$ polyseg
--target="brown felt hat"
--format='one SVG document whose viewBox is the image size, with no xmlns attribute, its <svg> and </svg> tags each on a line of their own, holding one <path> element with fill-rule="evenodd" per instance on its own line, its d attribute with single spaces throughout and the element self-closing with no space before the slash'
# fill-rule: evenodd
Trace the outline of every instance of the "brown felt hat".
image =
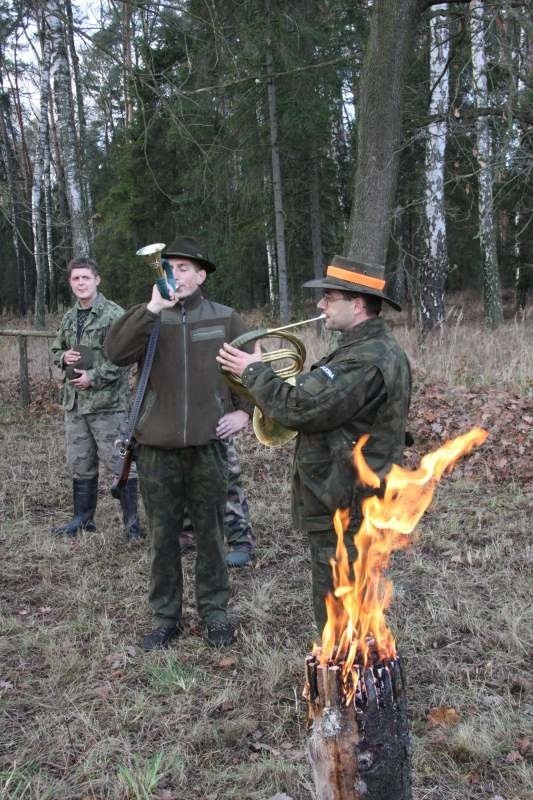
<svg viewBox="0 0 533 800">
<path fill-rule="evenodd" d="M 178 237 L 173 244 L 164 250 L 162 254 L 163 258 L 175 257 L 180 258 L 187 258 L 196 262 L 209 273 L 214 272 L 216 268 L 215 264 L 210 261 L 201 251 L 200 245 L 195 239 L 187 237 Z"/>
<path fill-rule="evenodd" d="M 313 288 L 332 289 L 373 295 L 381 298 L 395 309 L 401 312 L 401 306 L 389 297 L 384 291 L 386 284 L 384 276 L 385 270 L 382 265 L 369 264 L 341 256 L 335 255 L 326 269 L 326 273 L 322 279 L 314 279 L 303 284 L 304 287 Z"/>
</svg>

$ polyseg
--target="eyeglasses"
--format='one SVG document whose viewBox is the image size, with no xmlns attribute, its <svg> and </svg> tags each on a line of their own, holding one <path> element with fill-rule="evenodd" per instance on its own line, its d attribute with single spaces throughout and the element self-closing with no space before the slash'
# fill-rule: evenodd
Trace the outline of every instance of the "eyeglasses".
<svg viewBox="0 0 533 800">
<path fill-rule="evenodd" d="M 324 293 L 321 298 L 321 302 L 322 301 L 327 305 L 328 305 L 333 302 L 341 300 L 347 300 L 348 298 L 344 296 L 334 297 L 326 293 Z"/>
</svg>

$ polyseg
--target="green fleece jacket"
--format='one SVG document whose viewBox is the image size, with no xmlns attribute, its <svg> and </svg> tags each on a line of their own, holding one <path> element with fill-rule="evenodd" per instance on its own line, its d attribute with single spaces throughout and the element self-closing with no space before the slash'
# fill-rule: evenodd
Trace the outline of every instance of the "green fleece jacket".
<svg viewBox="0 0 533 800">
<path fill-rule="evenodd" d="M 292 505 L 294 525 L 309 531 L 322 531 L 331 529 L 333 515 L 338 508 L 351 509 L 353 527 L 360 522 L 360 499 L 366 493 L 358 484 L 352 457 L 353 447 L 363 434 L 370 433 L 370 439 L 362 452 L 370 466 L 383 478 L 393 463 L 402 463 L 406 423 L 410 400 L 411 377 L 408 359 L 383 320 L 375 317 L 343 333 L 336 349 L 312 366 L 310 372 L 300 375 L 295 386 L 281 380 L 268 365 L 259 362 L 248 366 L 243 375 L 243 382 L 265 414 L 288 428 L 298 431 L 294 460 Z"/>
<path fill-rule="evenodd" d="M 180 448 L 205 444 L 217 438 L 216 429 L 219 418 L 226 413 L 240 408 L 250 413 L 253 407 L 247 400 L 232 394 L 219 369 L 216 357 L 223 343 L 234 339 L 246 330 L 244 322 L 233 309 L 204 298 L 198 289 L 194 294 L 161 313 L 161 329 L 148 384 L 135 431 L 135 437 L 138 443 L 166 449 Z M 157 316 L 148 310 L 145 303 L 132 308 L 110 329 L 105 345 L 107 356 L 113 363 L 123 366 L 138 362 L 141 370 L 148 341 Z"/>
</svg>

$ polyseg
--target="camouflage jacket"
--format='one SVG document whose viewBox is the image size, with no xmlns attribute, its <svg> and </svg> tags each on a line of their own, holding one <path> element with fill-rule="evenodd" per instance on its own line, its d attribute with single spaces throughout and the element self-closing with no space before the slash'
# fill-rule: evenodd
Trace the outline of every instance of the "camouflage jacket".
<svg viewBox="0 0 533 800">
<path fill-rule="evenodd" d="M 331 530 L 331 519 L 337 508 L 350 509 L 352 513 L 352 527 L 359 525 L 362 490 L 358 485 L 352 458 L 353 447 L 362 434 L 369 433 L 370 439 L 363 451 L 366 461 L 382 478 L 393 463 L 401 463 L 405 439 L 405 429 L 410 400 L 411 376 L 408 359 L 382 318 L 373 318 L 343 333 L 335 350 L 312 366 L 310 372 L 300 375 L 294 387 L 281 380 L 266 363 L 254 363 L 244 371 L 243 381 L 264 413 L 287 427 L 298 431 L 294 460 L 292 497 L 293 519 L 296 526 L 310 531 Z"/>
<path fill-rule="evenodd" d="M 219 370 L 216 357 L 223 343 L 234 339 L 246 330 L 244 322 L 232 308 L 210 301 L 197 292 L 172 307 L 161 312 L 161 329 L 148 384 L 135 431 L 138 443 L 166 449 L 203 445 L 216 438 L 216 428 L 221 415 L 239 408 L 250 414 L 253 406 L 249 401 L 231 393 Z M 130 309 L 111 329 L 106 341 L 106 353 L 114 363 L 125 365 L 139 361 L 141 369 L 150 334 L 158 316 L 148 310 L 145 303 Z"/>
<path fill-rule="evenodd" d="M 79 342 L 77 340 L 77 311 L 80 306 L 77 302 L 63 317 L 57 336 L 51 347 L 54 362 L 62 371 L 63 388 L 62 395 L 62 405 L 67 410 L 73 410 L 77 396 L 78 410 L 81 414 L 105 412 L 114 412 L 128 409 L 130 394 L 128 379 L 128 369 L 118 367 L 109 361 L 104 353 L 103 345 L 109 328 L 124 312 L 121 307 L 98 293 L 89 315 L 85 323 Z M 77 391 L 66 378 L 63 361 L 63 355 L 67 350 L 75 348 L 77 344 L 89 346 L 93 351 L 93 366 L 86 371 L 92 384 L 88 389 Z"/>
</svg>

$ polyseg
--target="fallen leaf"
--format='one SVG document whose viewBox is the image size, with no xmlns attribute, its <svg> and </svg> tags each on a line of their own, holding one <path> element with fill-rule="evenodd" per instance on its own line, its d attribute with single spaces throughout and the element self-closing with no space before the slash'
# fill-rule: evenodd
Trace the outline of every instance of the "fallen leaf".
<svg viewBox="0 0 533 800">
<path fill-rule="evenodd" d="M 9 681 L 5 680 L 0 680 L 0 690 L 6 690 L 11 689 L 13 688 L 13 684 Z"/>
<path fill-rule="evenodd" d="M 125 673 L 123 669 L 113 669 L 111 672 L 111 677 L 116 680 L 120 679 L 124 677 Z"/>
<path fill-rule="evenodd" d="M 113 692 L 110 686 L 100 686 L 95 689 L 95 695 L 100 698 L 104 700 L 108 700 L 112 696 Z"/>
<path fill-rule="evenodd" d="M 430 729 L 439 726 L 450 726 L 455 725 L 460 721 L 460 716 L 456 709 L 452 707 L 443 706 L 441 707 L 436 707 L 431 709 L 427 717 L 427 727 Z"/>
<path fill-rule="evenodd" d="M 523 756 L 516 750 L 509 752 L 505 758 L 505 763 L 510 764 L 515 764 L 524 761 Z"/>
<path fill-rule="evenodd" d="M 216 711 L 220 713 L 226 713 L 234 709 L 234 705 L 231 701 L 227 700 L 222 702 L 218 707 L 217 705 Z"/>
<path fill-rule="evenodd" d="M 273 747 L 265 743 L 257 742 L 249 742 L 249 748 L 254 752 L 261 752 L 261 751 L 270 753 L 278 758 L 280 755 L 280 750 Z"/>
<path fill-rule="evenodd" d="M 529 738 L 530 737 L 523 737 L 515 742 L 516 749 L 524 756 L 528 755 L 533 749 L 533 744 Z"/>
<path fill-rule="evenodd" d="M 238 662 L 238 658 L 235 656 L 226 656 L 216 663 L 216 666 L 222 669 L 228 669 L 234 667 Z"/>
</svg>

